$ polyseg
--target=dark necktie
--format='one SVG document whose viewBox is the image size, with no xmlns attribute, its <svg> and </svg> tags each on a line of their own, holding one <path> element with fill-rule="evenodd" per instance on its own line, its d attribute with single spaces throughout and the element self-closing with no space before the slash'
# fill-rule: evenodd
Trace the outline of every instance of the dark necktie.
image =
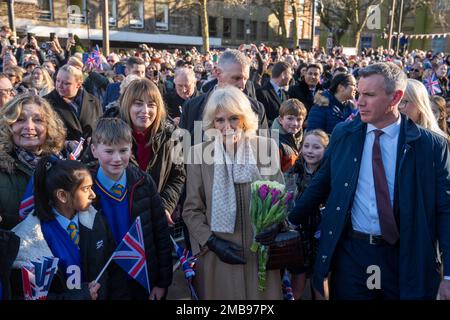
<svg viewBox="0 0 450 320">
<path fill-rule="evenodd" d="M 284 100 L 283 92 L 281 88 L 279 88 L 278 91 L 278 95 L 280 99 L 281 102 L 285 101 Z"/>
<path fill-rule="evenodd" d="M 384 132 L 380 130 L 374 130 L 375 138 L 372 153 L 372 160 L 373 174 L 379 219 L 382 236 L 389 244 L 395 244 L 399 238 L 399 233 L 394 216 L 394 213 L 391 205 L 389 191 L 385 172 L 382 159 L 380 144 L 380 137 Z"/>
</svg>

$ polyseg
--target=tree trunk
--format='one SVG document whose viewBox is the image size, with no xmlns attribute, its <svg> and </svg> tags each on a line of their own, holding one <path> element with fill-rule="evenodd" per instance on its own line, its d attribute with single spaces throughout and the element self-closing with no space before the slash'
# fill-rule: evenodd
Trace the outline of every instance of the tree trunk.
<svg viewBox="0 0 450 320">
<path fill-rule="evenodd" d="M 207 0 L 199 0 L 200 2 L 200 8 L 201 22 L 202 26 L 201 27 L 202 31 L 203 47 L 203 53 L 204 53 L 208 52 L 210 48 L 209 41 L 209 28 L 208 21 L 207 4 Z"/>
<path fill-rule="evenodd" d="M 297 1 L 295 0 L 291 0 L 292 12 L 294 20 L 292 21 L 294 21 L 293 40 L 293 48 L 295 49 L 298 45 L 299 34 L 298 23 L 298 14 Z"/>
<path fill-rule="evenodd" d="M 282 8 L 281 9 L 279 12 L 280 13 L 279 20 L 281 25 L 282 35 L 282 45 L 283 47 L 287 47 L 287 41 L 288 43 L 287 34 L 286 20 L 285 9 L 287 8 L 286 3 L 287 5 L 287 0 L 283 0 L 281 3 Z"/>
</svg>

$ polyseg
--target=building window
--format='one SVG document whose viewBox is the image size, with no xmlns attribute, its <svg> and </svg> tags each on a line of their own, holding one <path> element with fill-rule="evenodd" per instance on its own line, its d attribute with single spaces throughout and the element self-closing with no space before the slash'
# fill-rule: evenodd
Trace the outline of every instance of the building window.
<svg viewBox="0 0 450 320">
<path fill-rule="evenodd" d="M 117 5 L 116 0 L 108 0 L 108 5 L 109 21 L 109 25 L 112 26 L 116 26 L 117 24 Z"/>
<path fill-rule="evenodd" d="M 86 23 L 86 0 L 69 0 L 68 5 L 69 23 L 72 24 L 82 24 Z"/>
<path fill-rule="evenodd" d="M 261 40 L 265 40 L 264 41 L 268 40 L 268 23 L 266 22 L 260 22 L 260 32 L 259 32 Z"/>
<path fill-rule="evenodd" d="M 253 42 L 256 41 L 257 37 L 257 21 L 250 21 L 250 37 L 249 41 Z"/>
<path fill-rule="evenodd" d="M 232 35 L 232 19 L 230 18 L 224 18 L 223 21 L 223 38 L 228 39 L 230 39 Z"/>
<path fill-rule="evenodd" d="M 237 19 L 237 30 L 236 35 L 237 39 L 244 39 L 245 35 L 245 21 L 242 19 Z"/>
<path fill-rule="evenodd" d="M 216 37 L 217 35 L 217 17 L 208 16 L 209 33 L 210 37 Z"/>
<path fill-rule="evenodd" d="M 51 0 L 38 0 L 38 5 L 40 13 L 39 19 L 46 20 L 53 20 L 53 1 Z"/>
<path fill-rule="evenodd" d="M 143 1 L 131 1 L 129 5 L 129 24 L 131 28 L 143 28 L 144 26 L 144 5 Z"/>
<path fill-rule="evenodd" d="M 169 26 L 169 7 L 167 4 L 161 3 L 156 3 L 155 6 L 155 15 L 156 29 L 161 30 L 168 30 Z"/>
</svg>

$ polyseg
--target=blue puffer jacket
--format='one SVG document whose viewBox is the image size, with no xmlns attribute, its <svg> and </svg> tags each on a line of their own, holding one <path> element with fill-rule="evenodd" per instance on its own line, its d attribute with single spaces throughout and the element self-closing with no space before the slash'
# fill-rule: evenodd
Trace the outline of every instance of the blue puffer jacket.
<svg viewBox="0 0 450 320">
<path fill-rule="evenodd" d="M 307 123 L 307 131 L 315 129 L 321 129 L 330 135 L 337 124 L 346 120 L 351 114 L 356 112 L 356 106 L 351 102 L 342 103 L 338 101 L 334 95 L 327 90 L 323 91 L 319 91 L 314 98 L 314 104 L 309 113 Z"/>
</svg>

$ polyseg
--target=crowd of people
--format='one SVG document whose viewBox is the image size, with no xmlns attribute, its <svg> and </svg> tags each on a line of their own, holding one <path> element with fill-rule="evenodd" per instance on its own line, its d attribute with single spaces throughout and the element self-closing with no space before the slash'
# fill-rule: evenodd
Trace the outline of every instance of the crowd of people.
<svg viewBox="0 0 450 320">
<path fill-rule="evenodd" d="M 40 44 L 31 33 L 13 45 L 9 27 L 0 28 L 0 299 L 23 299 L 21 269 L 32 260 L 47 256 L 59 257 L 58 269 L 47 299 L 166 299 L 172 282 L 173 246 L 170 238 L 175 222 L 184 224 L 184 244 L 196 258 L 193 285 L 199 299 L 263 300 L 283 298 L 282 277 L 286 270 L 267 270 L 265 291 L 258 290 L 258 257 L 250 248 L 255 238 L 269 246 L 281 231 L 290 229 L 300 233 L 304 264 L 286 266 L 295 300 L 303 298 L 309 278 L 313 299 L 450 299 L 450 159 L 449 150 L 450 118 L 450 55 L 440 52 L 415 50 L 399 55 L 383 48 L 365 49 L 358 55 L 345 55 L 340 47 L 310 51 L 254 44 L 202 53 L 195 49 L 156 50 L 144 44 L 133 50 L 120 50 L 104 56 L 93 48 L 85 53 L 79 51 L 78 37 L 70 35 L 63 47 L 54 35 Z M 251 183 L 257 180 L 278 181 L 294 192 L 295 200 L 285 221 L 255 236 L 250 217 Z M 141 220 L 150 288 L 149 292 L 114 263 L 98 281 L 97 276 L 138 216 Z M 367 287 L 367 267 L 378 266 L 382 275 L 375 289 Z M 24 196 L 34 195 L 34 210 L 23 210 Z M 75 265 L 79 270 L 79 286 L 68 285 Z"/>
</svg>

